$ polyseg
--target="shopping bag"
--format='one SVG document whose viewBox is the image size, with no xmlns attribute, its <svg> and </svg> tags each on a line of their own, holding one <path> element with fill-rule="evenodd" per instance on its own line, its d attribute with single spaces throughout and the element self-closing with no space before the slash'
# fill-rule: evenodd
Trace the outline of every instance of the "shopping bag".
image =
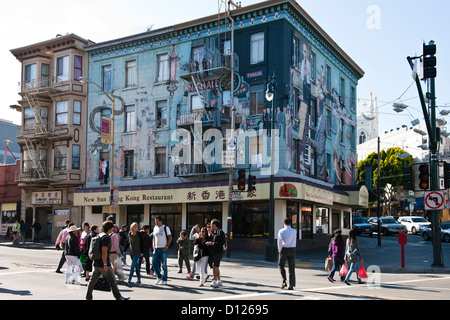
<svg viewBox="0 0 450 320">
<path fill-rule="evenodd" d="M 364 279 L 368 278 L 368 276 L 366 272 L 366 270 L 365 270 L 363 265 L 361 265 L 361 267 L 358 272 L 358 276 L 360 279 Z"/>
<path fill-rule="evenodd" d="M 95 285 L 94 286 L 94 290 L 105 291 L 109 292 L 110 290 L 111 292 L 111 288 L 107 280 L 102 277 L 99 277 Z"/>
<path fill-rule="evenodd" d="M 333 266 L 333 260 L 330 256 L 325 259 L 325 271 L 329 272 L 330 271 L 332 270 Z"/>
<path fill-rule="evenodd" d="M 79 260 L 84 271 L 85 269 L 86 271 L 86 264 L 87 256 L 83 254 L 79 257 Z"/>
<path fill-rule="evenodd" d="M 345 277 L 347 276 L 348 272 L 348 270 L 346 264 L 344 263 L 341 268 L 340 271 L 340 276 Z"/>
</svg>

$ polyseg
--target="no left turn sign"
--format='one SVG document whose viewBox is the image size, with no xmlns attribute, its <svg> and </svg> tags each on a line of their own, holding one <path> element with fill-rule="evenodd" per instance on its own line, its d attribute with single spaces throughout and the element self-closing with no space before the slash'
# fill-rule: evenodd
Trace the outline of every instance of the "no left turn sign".
<svg viewBox="0 0 450 320">
<path fill-rule="evenodd" d="M 443 192 L 437 191 L 431 191 L 426 193 L 424 202 L 425 206 L 425 210 L 440 210 L 445 208 L 444 204 L 445 204 Z"/>
</svg>

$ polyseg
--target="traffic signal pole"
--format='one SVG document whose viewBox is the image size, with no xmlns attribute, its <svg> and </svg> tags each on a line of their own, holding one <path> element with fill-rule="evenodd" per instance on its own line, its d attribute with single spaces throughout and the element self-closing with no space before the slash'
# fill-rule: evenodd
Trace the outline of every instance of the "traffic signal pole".
<svg viewBox="0 0 450 320">
<path fill-rule="evenodd" d="M 429 91 L 426 96 L 429 100 L 429 111 L 427 108 L 420 82 L 420 77 L 415 71 L 413 60 L 418 59 L 422 59 L 422 63 L 426 66 L 426 60 L 429 59 L 426 55 L 431 55 L 432 61 L 431 68 L 436 62 L 434 55 L 436 50 L 434 41 L 430 41 L 428 45 L 423 44 L 424 54 L 420 57 L 406 57 L 413 71 L 413 77 L 416 83 L 427 129 L 429 138 L 430 160 L 430 191 L 439 191 L 439 180 L 438 167 L 439 163 L 438 158 L 438 147 L 440 132 L 436 127 L 436 109 L 435 82 L 436 72 L 432 73 L 428 75 L 423 71 L 424 80 L 428 78 L 429 84 Z M 437 210 L 430 211 L 431 215 L 433 251 L 433 266 L 443 267 L 442 258 L 441 241 L 439 215 L 439 211 Z M 430 52 L 426 53 L 428 49 Z"/>
</svg>

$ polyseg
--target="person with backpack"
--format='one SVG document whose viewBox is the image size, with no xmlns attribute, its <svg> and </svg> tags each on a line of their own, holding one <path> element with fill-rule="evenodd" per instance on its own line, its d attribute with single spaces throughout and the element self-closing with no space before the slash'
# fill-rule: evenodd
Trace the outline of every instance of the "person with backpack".
<svg viewBox="0 0 450 320">
<path fill-rule="evenodd" d="M 85 278 L 86 281 L 89 281 L 90 278 L 89 273 L 92 272 L 93 261 L 89 258 L 89 251 L 91 243 L 92 238 L 97 236 L 98 234 L 98 226 L 94 224 L 90 226 L 90 230 L 91 232 L 86 236 L 85 241 L 85 250 L 83 254 L 87 257 L 86 261 Z"/>
<path fill-rule="evenodd" d="M 163 223 L 163 219 L 161 216 L 157 216 L 154 221 L 155 221 L 155 226 L 153 230 L 153 249 L 154 247 L 152 264 L 157 277 L 155 284 L 157 285 L 159 284 L 166 285 L 168 278 L 167 259 L 168 249 L 171 245 L 172 241 L 172 235 L 169 227 L 165 226 Z M 161 267 L 163 270 L 163 274 L 161 274 Z"/>
<path fill-rule="evenodd" d="M 127 281 L 127 285 L 130 286 L 133 275 L 136 269 L 137 282 L 135 283 L 140 284 L 141 282 L 141 276 L 140 272 L 141 264 L 141 259 L 144 254 L 144 242 L 142 233 L 137 229 L 139 228 L 137 223 L 133 222 L 130 227 L 130 231 L 128 237 L 130 248 L 130 254 L 132 261 L 129 276 Z"/>
<path fill-rule="evenodd" d="M 149 231 L 150 231 L 150 226 L 148 225 L 144 225 L 141 231 L 144 247 L 143 257 L 141 258 L 141 262 L 142 262 L 144 258 L 146 262 L 146 272 L 149 276 L 151 273 L 151 268 L 150 255 L 151 243 Z"/>
<path fill-rule="evenodd" d="M 118 288 L 115 278 L 113 269 L 110 261 L 111 239 L 109 235 L 113 232 L 114 224 L 106 220 L 102 225 L 101 229 L 102 233 L 92 238 L 89 253 L 89 258 L 94 261 L 94 271 L 87 290 L 86 297 L 87 300 L 92 300 L 94 287 L 101 275 L 108 282 L 112 290 L 112 292 L 116 300 L 128 300 L 130 297 L 123 297 Z"/>
<path fill-rule="evenodd" d="M 120 249 L 122 256 L 123 264 L 126 265 L 126 253 L 129 247 L 128 238 L 128 233 L 129 233 L 127 225 L 122 225 L 121 229 L 119 232 L 120 239 L 119 242 Z"/>
</svg>

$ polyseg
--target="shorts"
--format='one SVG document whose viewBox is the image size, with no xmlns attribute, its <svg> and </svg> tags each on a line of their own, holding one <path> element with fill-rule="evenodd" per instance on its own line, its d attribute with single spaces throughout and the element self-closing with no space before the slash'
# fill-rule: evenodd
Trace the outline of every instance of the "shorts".
<svg viewBox="0 0 450 320">
<path fill-rule="evenodd" d="M 209 264 L 211 268 L 214 267 L 219 267 L 222 257 L 222 253 L 217 253 L 219 254 L 214 254 L 209 256 Z"/>
</svg>

